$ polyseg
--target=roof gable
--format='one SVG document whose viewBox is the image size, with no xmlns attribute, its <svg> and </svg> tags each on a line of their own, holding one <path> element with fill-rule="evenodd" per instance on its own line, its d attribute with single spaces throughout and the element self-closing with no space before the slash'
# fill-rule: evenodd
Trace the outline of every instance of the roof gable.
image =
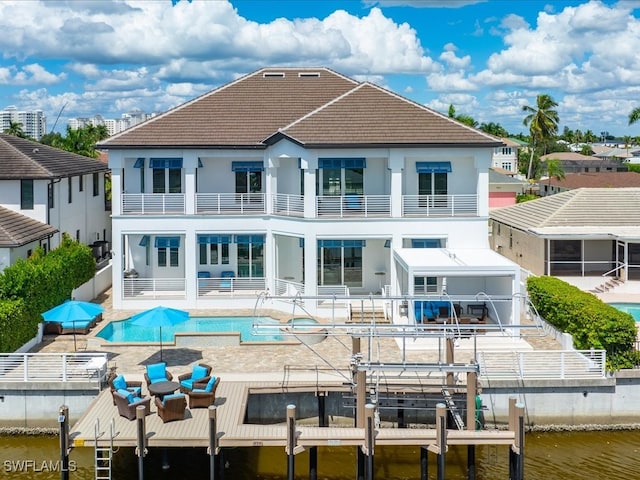
<svg viewBox="0 0 640 480">
<path fill-rule="evenodd" d="M 46 237 L 52 235 L 58 231 L 55 227 L 38 221 L 16 212 L 0 206 L 0 247 L 5 248 L 12 248 L 19 247 Z"/>
<path fill-rule="evenodd" d="M 62 150 L 53 147 L 29 140 L 6 134 L 0 132 L 0 179 L 44 179 L 73 176 L 108 171 L 108 166 L 98 160 Z"/>
</svg>

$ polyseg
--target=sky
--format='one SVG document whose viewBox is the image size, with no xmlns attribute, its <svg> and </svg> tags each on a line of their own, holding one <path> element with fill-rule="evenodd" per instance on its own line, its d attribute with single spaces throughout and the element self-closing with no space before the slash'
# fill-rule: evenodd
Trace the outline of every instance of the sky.
<svg viewBox="0 0 640 480">
<path fill-rule="evenodd" d="M 260 68 L 279 66 L 327 67 L 357 80 L 371 82 L 445 114 L 451 104 L 458 114 L 470 115 L 480 123 L 497 122 L 512 133 L 525 132 L 523 105 L 535 106 L 537 94 L 549 94 L 558 103 L 559 127 L 640 137 L 640 123 L 628 126 L 628 114 L 640 104 L 640 0 L 599 1 L 489 0 L 163 0 L 1 0 L 0 5 L 0 109 L 15 105 L 20 110 L 44 110 L 48 130 L 64 131 L 69 118 L 101 116 L 114 119 L 134 110 L 161 113 Z"/>
</svg>

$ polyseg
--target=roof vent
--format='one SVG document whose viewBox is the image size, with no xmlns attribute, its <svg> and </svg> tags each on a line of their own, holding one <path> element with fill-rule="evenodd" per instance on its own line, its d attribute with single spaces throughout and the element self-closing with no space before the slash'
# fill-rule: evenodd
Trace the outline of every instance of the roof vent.
<svg viewBox="0 0 640 480">
<path fill-rule="evenodd" d="M 39 152 L 39 148 L 34 148 L 33 151 L 34 154 Z"/>
<path fill-rule="evenodd" d="M 283 72 L 264 72 L 263 74 L 263 78 L 283 78 L 285 77 L 285 73 Z"/>
<path fill-rule="evenodd" d="M 315 78 L 320 77 L 320 72 L 299 72 L 298 75 L 300 78 L 313 77 Z"/>
</svg>

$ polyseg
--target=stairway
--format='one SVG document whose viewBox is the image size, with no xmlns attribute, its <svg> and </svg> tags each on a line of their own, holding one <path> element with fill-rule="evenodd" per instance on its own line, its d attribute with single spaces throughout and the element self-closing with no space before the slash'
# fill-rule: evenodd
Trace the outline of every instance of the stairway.
<svg viewBox="0 0 640 480">
<path fill-rule="evenodd" d="M 351 302 L 349 310 L 349 316 L 348 323 L 368 323 L 366 324 L 374 323 L 378 324 L 383 323 L 390 323 L 390 319 L 385 316 L 385 306 L 383 300 L 375 300 L 372 302 Z"/>
<path fill-rule="evenodd" d="M 590 290 L 590 292 L 595 293 L 603 293 L 610 292 L 619 286 L 624 285 L 624 281 L 623 281 L 618 278 L 611 277 L 613 278 L 607 278 L 606 281 L 601 284 Z"/>
</svg>

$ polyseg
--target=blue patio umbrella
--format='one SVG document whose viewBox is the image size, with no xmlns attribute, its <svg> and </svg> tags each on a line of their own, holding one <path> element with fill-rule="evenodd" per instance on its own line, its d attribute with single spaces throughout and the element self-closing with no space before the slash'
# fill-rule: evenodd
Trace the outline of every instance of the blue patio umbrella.
<svg viewBox="0 0 640 480">
<path fill-rule="evenodd" d="M 48 322 L 64 323 L 65 322 L 88 321 L 92 320 L 98 315 L 103 313 L 104 309 L 101 305 L 89 302 L 73 300 L 68 300 L 63 303 L 41 314 L 44 320 Z M 74 350 L 76 346 L 75 328 L 74 330 Z"/>
<path fill-rule="evenodd" d="M 162 327 L 172 326 L 188 320 L 190 314 L 186 311 L 180 310 L 162 306 L 158 306 L 148 310 L 144 311 L 135 315 L 130 318 L 130 322 L 135 325 L 142 327 L 152 328 L 159 327 L 160 331 L 160 359 L 162 362 Z"/>
</svg>

